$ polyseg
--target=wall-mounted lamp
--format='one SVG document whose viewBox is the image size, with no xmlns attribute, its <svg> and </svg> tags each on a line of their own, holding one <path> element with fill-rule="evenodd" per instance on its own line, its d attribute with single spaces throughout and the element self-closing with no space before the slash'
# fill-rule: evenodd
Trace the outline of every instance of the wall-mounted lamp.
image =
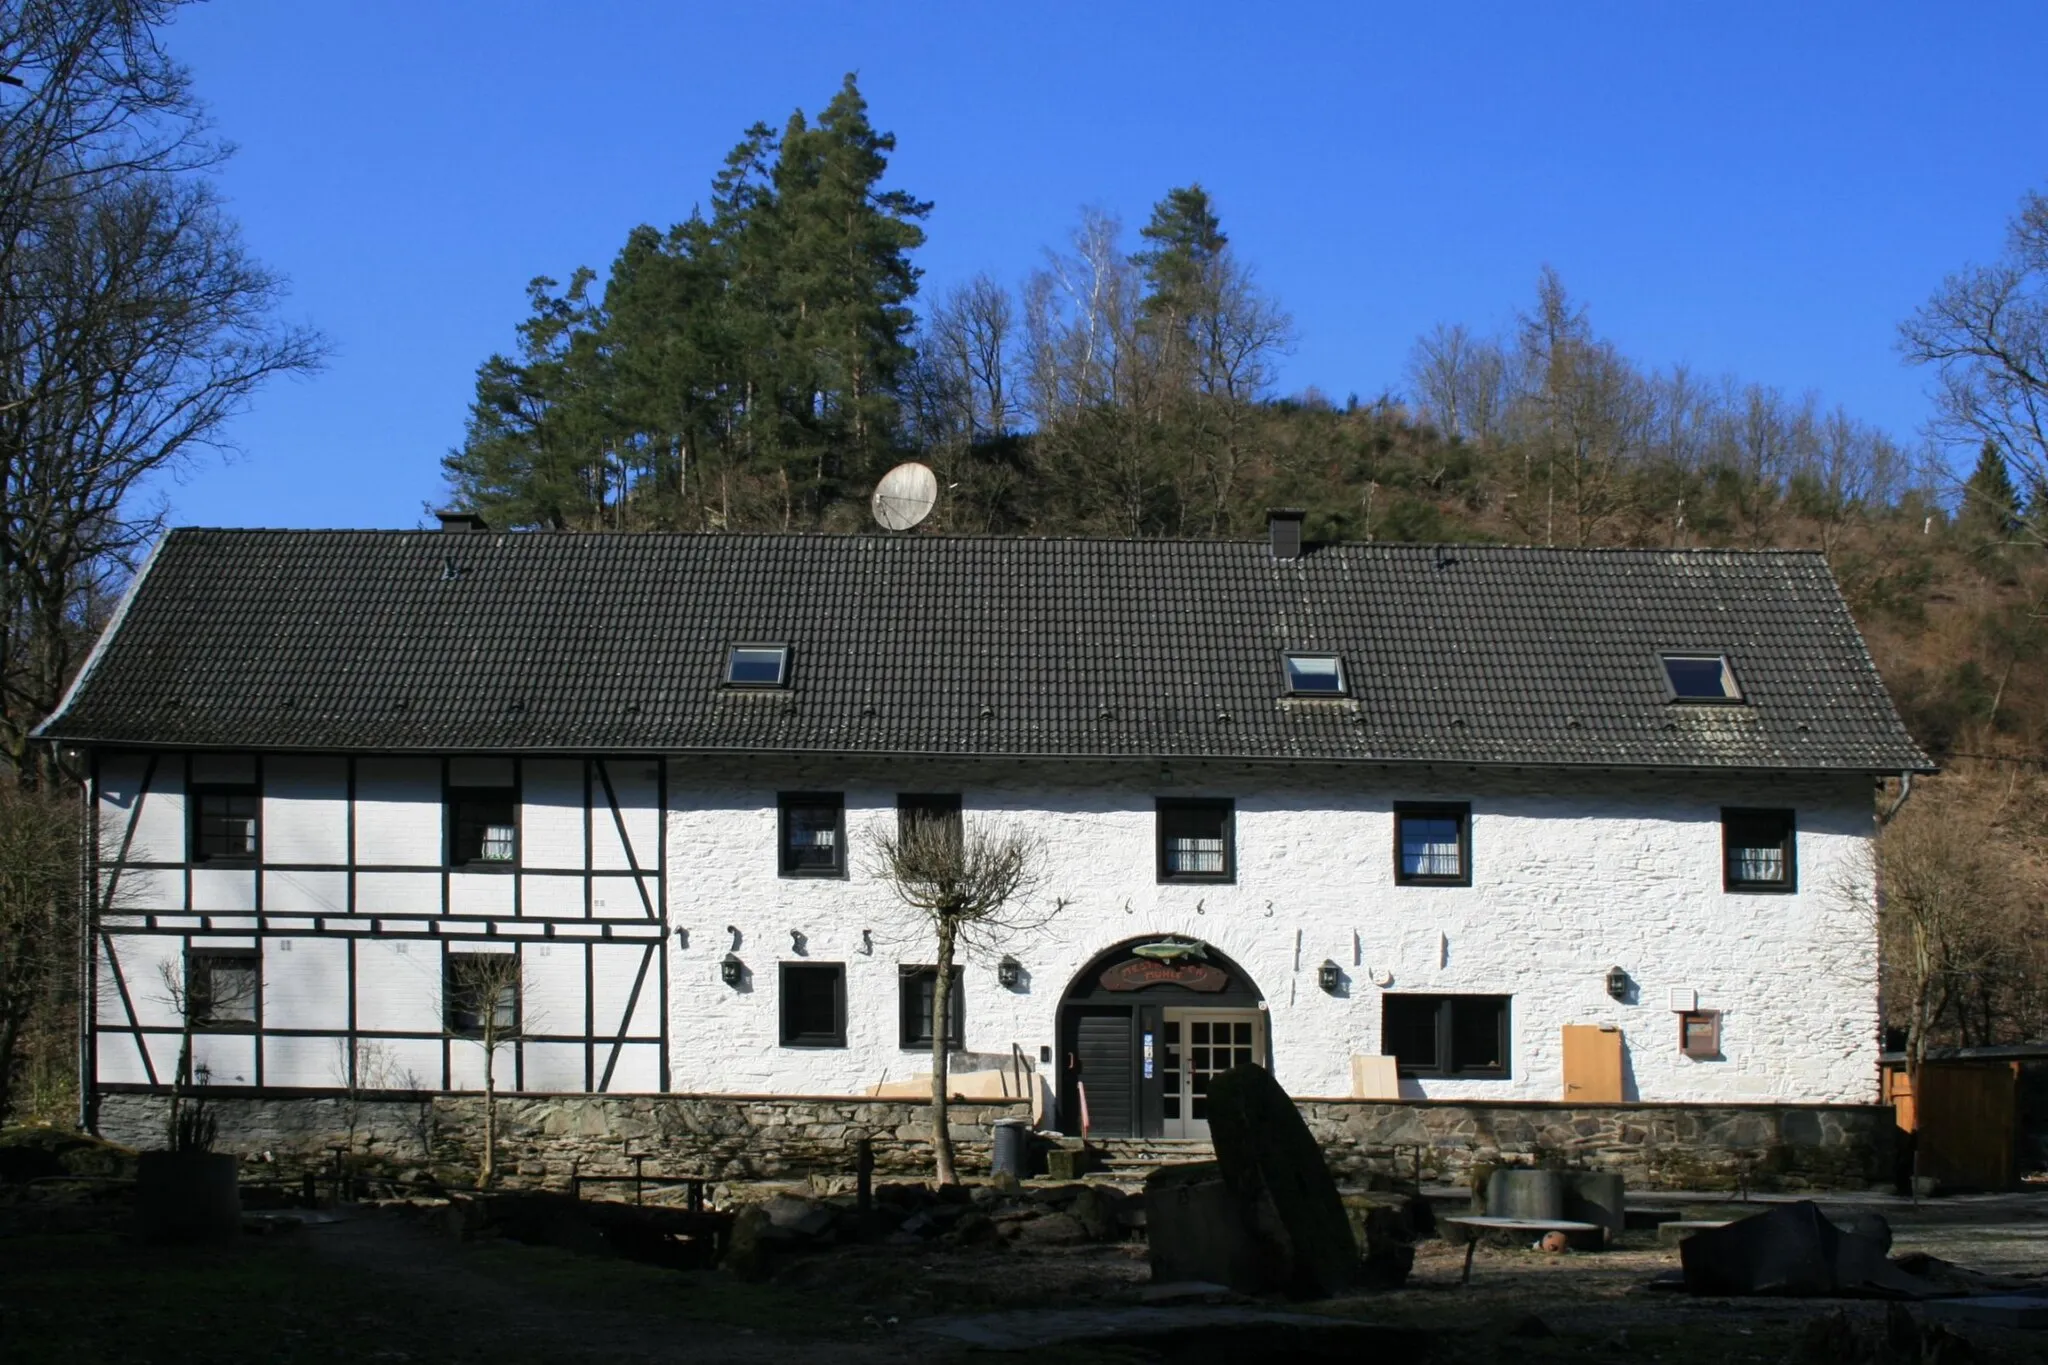
<svg viewBox="0 0 2048 1365">
<path fill-rule="evenodd" d="M 1616 966 L 1610 968 L 1605 977 L 1606 992 L 1617 1001 L 1627 1001 L 1632 984 L 1630 976 L 1622 967 Z"/>
<path fill-rule="evenodd" d="M 1342 971 L 1334 961 L 1326 959 L 1317 972 L 1318 983 L 1322 990 L 1331 995 L 1336 995 L 1342 985 Z"/>
<path fill-rule="evenodd" d="M 790 932 L 792 952 L 799 956 L 805 955 L 807 938 L 800 930 L 791 929 Z"/>
<path fill-rule="evenodd" d="M 1001 987 L 1014 990 L 1020 985 L 1022 978 L 1022 966 L 1015 957 L 1005 956 L 999 963 L 997 969 L 997 979 Z"/>
<path fill-rule="evenodd" d="M 720 970 L 721 978 L 726 985 L 737 988 L 742 982 L 745 972 L 744 963 L 734 954 L 729 952 L 721 961 Z"/>
</svg>

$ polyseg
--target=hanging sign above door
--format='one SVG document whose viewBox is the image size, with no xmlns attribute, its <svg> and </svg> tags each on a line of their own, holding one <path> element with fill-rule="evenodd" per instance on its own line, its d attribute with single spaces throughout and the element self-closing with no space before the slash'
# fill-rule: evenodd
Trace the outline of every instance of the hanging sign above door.
<svg viewBox="0 0 2048 1365">
<path fill-rule="evenodd" d="M 1174 985 L 1200 992 L 1219 992 L 1225 988 L 1229 979 L 1225 971 L 1208 963 L 1193 961 L 1166 962 L 1139 958 L 1132 958 L 1107 968 L 1098 979 L 1104 989 L 1117 992 L 1141 990 L 1155 985 Z"/>
</svg>

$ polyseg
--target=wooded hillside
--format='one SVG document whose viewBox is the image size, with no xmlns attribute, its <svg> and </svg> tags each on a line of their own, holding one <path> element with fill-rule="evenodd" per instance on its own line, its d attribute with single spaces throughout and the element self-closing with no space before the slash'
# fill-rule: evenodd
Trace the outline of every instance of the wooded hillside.
<svg viewBox="0 0 2048 1365">
<path fill-rule="evenodd" d="M 1948 772 L 1921 786 L 1884 845 L 1898 886 L 1968 887 L 1964 906 L 1931 929 L 1890 907 L 1887 993 L 1896 1025 L 1918 1012 L 1935 1041 L 1984 1042 L 2048 1036 L 2042 754 L 2048 754 L 2048 562 L 2038 533 L 2048 493 L 2047 441 L 2028 446 L 2024 349 L 2019 396 L 1997 386 L 2010 338 L 1984 337 L 2029 302 L 2043 313 L 2048 214 L 2032 199 L 2016 223 L 2012 269 L 1961 275 L 1903 329 L 1907 357 L 1932 367 L 1947 441 L 1982 441 L 1968 480 L 1953 479 L 1940 456 L 1793 389 L 1651 364 L 1621 352 L 1547 267 L 1504 336 L 1446 323 L 1415 342 L 1406 374 L 1362 386 L 1369 397 L 1274 392 L 1293 326 L 1232 248 L 1216 206 L 1198 184 L 1169 189 L 1135 235 L 1094 211 L 1012 287 L 985 274 L 914 311 L 924 202 L 884 184 L 893 137 L 876 131 L 852 77 L 819 116 L 749 130 L 713 183 L 708 209 L 667 230 L 634 228 L 601 284 L 591 269 L 533 283 L 518 352 L 481 365 L 466 439 L 445 461 L 454 499 L 507 527 L 871 531 L 865 498 L 890 464 L 915 457 L 938 472 L 940 505 L 918 534 L 1254 537 L 1272 505 L 1307 508 L 1310 538 L 1650 546 L 1814 547 L 1827 554 L 1909 727 Z"/>
</svg>

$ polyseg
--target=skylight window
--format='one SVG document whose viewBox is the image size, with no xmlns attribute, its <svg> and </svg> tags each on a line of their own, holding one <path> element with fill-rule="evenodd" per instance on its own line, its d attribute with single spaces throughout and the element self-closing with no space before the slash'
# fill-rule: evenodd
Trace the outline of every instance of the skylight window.
<svg viewBox="0 0 2048 1365">
<path fill-rule="evenodd" d="M 1715 703 L 1742 702 L 1743 695 L 1725 656 L 1666 654 L 1661 659 L 1674 701 Z"/>
<path fill-rule="evenodd" d="M 1283 657 L 1288 691 L 1294 695 L 1317 696 L 1343 696 L 1347 690 L 1341 658 L 1337 656 L 1289 653 Z"/>
<path fill-rule="evenodd" d="M 763 688 L 787 686 L 790 650 L 788 646 L 734 646 L 730 653 L 725 681 L 729 686 Z"/>
</svg>

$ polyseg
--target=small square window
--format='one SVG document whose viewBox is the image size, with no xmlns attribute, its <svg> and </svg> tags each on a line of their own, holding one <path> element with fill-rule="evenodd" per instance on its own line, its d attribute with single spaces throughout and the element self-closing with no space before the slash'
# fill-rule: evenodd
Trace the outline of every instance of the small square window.
<svg viewBox="0 0 2048 1365">
<path fill-rule="evenodd" d="M 1382 996 L 1382 1050 L 1395 1056 L 1400 1074 L 1421 1076 L 1507 1078 L 1510 1074 L 1509 1047 L 1509 996 L 1390 994 Z"/>
<path fill-rule="evenodd" d="M 443 990 L 444 1024 L 447 1032 L 456 1036 L 508 1038 L 519 1029 L 522 977 L 522 964 L 516 952 L 491 953 L 450 949 L 444 957 Z"/>
<path fill-rule="evenodd" d="M 1719 703 L 1742 702 L 1743 695 L 1726 657 L 1719 655 L 1666 654 L 1661 657 L 1672 701 L 1691 703 Z"/>
<path fill-rule="evenodd" d="M 1403 885 L 1448 885 L 1467 886 L 1471 884 L 1470 807 L 1464 804 L 1426 804 L 1406 803 L 1395 806 L 1396 882 Z"/>
<path fill-rule="evenodd" d="M 1679 1014 L 1680 1034 L 1680 1050 L 1684 1056 L 1701 1060 L 1713 1060 L 1721 1058 L 1720 1025 L 1721 1016 L 1719 1011 L 1690 1011 Z"/>
<path fill-rule="evenodd" d="M 794 793 L 780 797 L 780 871 L 783 876 L 841 877 L 846 874 L 843 796 L 837 793 Z"/>
<path fill-rule="evenodd" d="M 922 825 L 935 827 L 949 837 L 956 848 L 963 836 L 962 801 L 958 794 L 901 794 L 898 798 L 898 839 L 907 838 L 915 827 Z"/>
<path fill-rule="evenodd" d="M 1342 696 L 1348 692 L 1342 661 L 1339 656 L 1289 653 L 1283 657 L 1287 688 L 1290 694 L 1302 696 Z"/>
<path fill-rule="evenodd" d="M 514 792 L 502 789 L 454 789 L 447 794 L 449 863 L 458 866 L 509 866 L 517 862 L 517 800 Z"/>
<path fill-rule="evenodd" d="M 843 964 L 783 963 L 780 967 L 780 1043 L 786 1047 L 846 1047 L 845 970 Z"/>
<path fill-rule="evenodd" d="M 191 792 L 193 861 L 254 860 L 258 851 L 260 800 L 254 788 L 196 788 Z"/>
<path fill-rule="evenodd" d="M 936 966 L 905 966 L 900 968 L 901 1045 L 905 1048 L 929 1048 L 932 1043 L 932 1026 L 935 990 L 938 977 Z M 952 1049 L 964 1048 L 964 972 L 957 966 L 953 969 L 949 999 L 947 1042 Z"/>
<path fill-rule="evenodd" d="M 255 950 L 190 950 L 186 956 L 185 1007 L 187 1022 L 193 1029 L 232 1030 L 255 1028 L 257 1022 L 260 992 L 260 956 Z"/>
<path fill-rule="evenodd" d="M 1229 882 L 1234 878 L 1233 803 L 1227 800 L 1161 799 L 1157 802 L 1158 872 L 1159 881 Z"/>
<path fill-rule="evenodd" d="M 790 650 L 788 646 L 734 646 L 730 651 L 725 681 L 728 686 L 751 688 L 778 688 L 788 685 Z"/>
<path fill-rule="evenodd" d="M 1763 891 L 1786 892 L 1796 890 L 1796 825 L 1793 811 L 1786 810 L 1730 809 L 1722 810 L 1724 853 L 1724 889 L 1731 891 Z"/>
</svg>

